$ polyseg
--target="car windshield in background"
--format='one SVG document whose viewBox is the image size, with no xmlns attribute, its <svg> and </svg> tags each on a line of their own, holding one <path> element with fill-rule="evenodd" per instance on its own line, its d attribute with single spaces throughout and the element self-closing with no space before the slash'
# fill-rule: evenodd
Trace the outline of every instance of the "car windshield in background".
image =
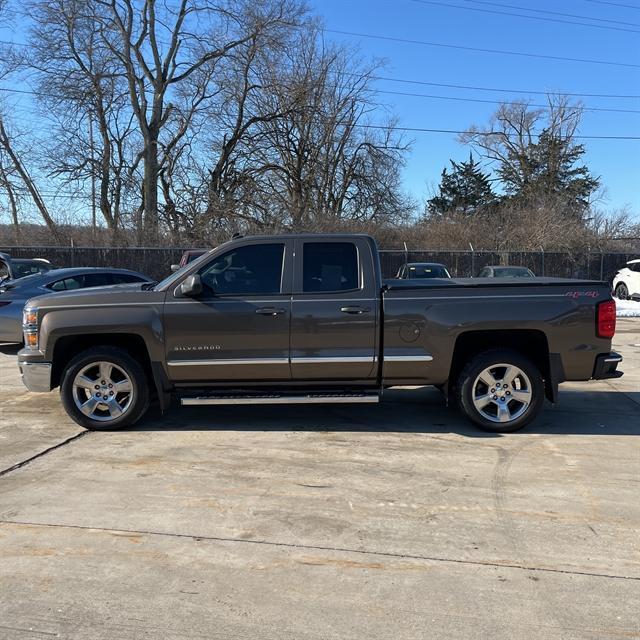
<svg viewBox="0 0 640 640">
<path fill-rule="evenodd" d="M 12 264 L 13 278 L 16 279 L 24 277 L 29 275 L 43 273 L 49 271 L 50 267 L 45 263 L 37 261 L 14 261 Z"/>
<path fill-rule="evenodd" d="M 534 275 L 529 269 L 522 267 L 523 268 L 515 267 L 510 267 L 506 268 L 494 268 L 494 277 L 534 277 Z"/>
<path fill-rule="evenodd" d="M 408 278 L 411 279 L 446 278 L 450 278 L 450 275 L 445 267 L 437 265 L 412 265 L 409 267 Z"/>
</svg>

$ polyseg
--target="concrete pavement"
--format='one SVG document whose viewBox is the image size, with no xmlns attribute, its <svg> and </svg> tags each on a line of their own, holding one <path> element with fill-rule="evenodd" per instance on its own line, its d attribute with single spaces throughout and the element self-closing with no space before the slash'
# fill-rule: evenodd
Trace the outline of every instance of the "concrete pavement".
<svg viewBox="0 0 640 640">
<path fill-rule="evenodd" d="M 640 638 L 640 321 L 620 320 L 615 346 L 625 357 L 625 377 L 615 381 L 562 385 L 560 405 L 546 408 L 536 423 L 523 432 L 502 436 L 479 433 L 454 411 L 445 409 L 436 390 L 395 390 L 381 406 L 247 407 L 175 409 L 163 417 L 153 412 L 135 430 L 85 434 L 65 417 L 56 394 L 30 395 L 21 389 L 11 349 L 0 355 L 0 466 L 9 471 L 0 476 L 0 638 L 146 639 L 167 638 L 274 639 L 367 638 Z"/>
</svg>

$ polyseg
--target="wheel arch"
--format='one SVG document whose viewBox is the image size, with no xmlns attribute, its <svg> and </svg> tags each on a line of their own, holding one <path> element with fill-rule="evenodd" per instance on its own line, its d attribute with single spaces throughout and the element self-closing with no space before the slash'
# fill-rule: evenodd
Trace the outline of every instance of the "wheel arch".
<svg viewBox="0 0 640 640">
<path fill-rule="evenodd" d="M 466 363 L 471 359 L 481 353 L 493 349 L 511 349 L 529 358 L 538 368 L 545 382 L 545 395 L 550 401 L 555 402 L 557 395 L 557 384 L 563 380 L 561 360 L 559 354 L 550 354 L 547 337 L 543 331 L 531 329 L 521 330 L 488 330 L 470 331 L 462 333 L 456 339 L 448 382 L 449 390 L 453 387 Z"/>
<path fill-rule="evenodd" d="M 56 341 L 53 348 L 51 384 L 53 388 L 59 386 L 65 370 L 72 359 L 80 353 L 90 348 L 104 346 L 121 348 L 136 358 L 142 366 L 145 373 L 150 381 L 155 382 L 155 378 L 147 346 L 142 336 L 130 333 L 93 333 L 91 334 L 77 334 L 59 337 Z"/>
</svg>

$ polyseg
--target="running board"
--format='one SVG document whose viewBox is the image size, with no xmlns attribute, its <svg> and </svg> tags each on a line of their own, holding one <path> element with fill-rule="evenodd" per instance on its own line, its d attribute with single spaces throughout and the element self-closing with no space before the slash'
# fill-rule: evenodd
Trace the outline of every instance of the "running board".
<svg viewBox="0 0 640 640">
<path fill-rule="evenodd" d="M 229 405 L 268 404 L 309 404 L 332 403 L 378 403 L 381 397 L 376 394 L 330 394 L 281 395 L 276 394 L 262 395 L 216 395 L 193 397 L 181 397 L 181 405 Z"/>
</svg>

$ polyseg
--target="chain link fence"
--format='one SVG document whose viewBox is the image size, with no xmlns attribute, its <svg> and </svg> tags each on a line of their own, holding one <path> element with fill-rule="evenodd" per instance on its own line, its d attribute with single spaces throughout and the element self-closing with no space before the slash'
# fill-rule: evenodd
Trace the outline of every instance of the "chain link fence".
<svg viewBox="0 0 640 640">
<path fill-rule="evenodd" d="M 403 262 L 436 262 L 444 264 L 454 277 L 475 277 L 484 266 L 505 264 L 528 267 L 537 275 L 544 276 L 581 278 L 611 281 L 617 271 L 629 260 L 640 257 L 637 253 L 618 253 L 586 252 L 579 254 L 566 252 L 520 251 L 499 252 L 460 250 L 445 251 L 439 250 L 381 250 L 380 255 L 384 278 L 393 278 Z M 50 247 L 0 247 L 0 251 L 8 253 L 17 258 L 45 257 L 58 267 L 87 266 L 104 266 L 130 269 L 141 272 L 156 280 L 162 279 L 169 274 L 171 265 L 179 262 L 184 248 L 160 248 L 154 247 L 136 248 Z"/>
<path fill-rule="evenodd" d="M 483 267 L 493 265 L 510 265 L 527 267 L 539 276 L 593 279 L 611 281 L 618 270 L 624 266 L 627 261 L 640 256 L 630 253 L 585 252 L 580 254 L 565 252 L 552 252 L 510 251 L 506 252 L 421 250 L 394 251 L 384 250 L 380 252 L 383 273 L 384 277 L 394 277 L 403 262 L 435 262 L 445 264 L 453 277 L 475 277 Z"/>
</svg>

